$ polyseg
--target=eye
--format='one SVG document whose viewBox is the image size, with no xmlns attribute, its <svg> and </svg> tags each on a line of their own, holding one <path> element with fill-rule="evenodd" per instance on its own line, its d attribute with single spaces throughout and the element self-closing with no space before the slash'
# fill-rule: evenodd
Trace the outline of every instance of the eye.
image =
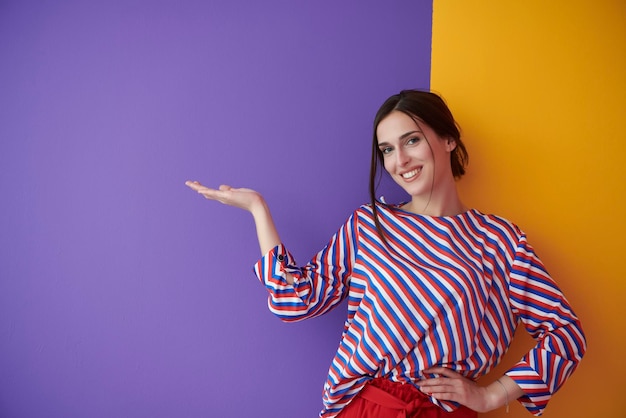
<svg viewBox="0 0 626 418">
<path fill-rule="evenodd" d="M 384 155 L 386 155 L 390 154 L 393 150 L 393 148 L 389 146 L 379 147 L 380 152 Z"/>
<path fill-rule="evenodd" d="M 416 136 L 415 137 L 411 137 L 407 140 L 406 144 L 409 145 L 417 144 L 420 140 L 421 138 Z"/>
</svg>

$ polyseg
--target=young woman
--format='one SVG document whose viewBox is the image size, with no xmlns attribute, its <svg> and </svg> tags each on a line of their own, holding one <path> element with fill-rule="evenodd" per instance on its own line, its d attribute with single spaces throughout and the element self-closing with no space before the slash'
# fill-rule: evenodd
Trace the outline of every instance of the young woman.
<svg viewBox="0 0 626 418">
<path fill-rule="evenodd" d="M 409 90 L 388 98 L 375 116 L 370 179 L 371 203 L 358 208 L 327 244 L 306 266 L 298 267 L 280 239 L 263 196 L 252 190 L 221 186 L 216 190 L 191 181 L 185 184 L 207 198 L 248 210 L 254 218 L 262 256 L 254 271 L 270 292 L 270 309 L 284 321 L 294 321 L 321 315 L 348 297 L 348 318 L 324 388 L 322 417 L 469 417 L 504 406 L 517 399 L 531 412 L 540 415 L 549 400 L 576 368 L 587 346 L 579 320 L 519 228 L 507 220 L 466 207 L 457 193 L 456 182 L 464 173 L 468 157 L 455 120 L 443 100 L 434 93 Z M 521 323 L 537 342 L 525 357 L 489 386 L 479 386 L 475 381 L 497 365 L 510 345 L 517 325 Z M 380 166 L 410 195 L 410 201 L 398 205 L 383 203 L 374 198 Z"/>
</svg>

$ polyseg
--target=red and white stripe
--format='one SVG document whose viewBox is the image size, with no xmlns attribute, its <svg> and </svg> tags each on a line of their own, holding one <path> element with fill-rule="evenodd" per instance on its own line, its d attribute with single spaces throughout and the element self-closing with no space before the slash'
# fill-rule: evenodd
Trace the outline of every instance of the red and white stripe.
<svg viewBox="0 0 626 418">
<path fill-rule="evenodd" d="M 422 377 L 422 370 L 434 365 L 447 366 L 473 380 L 485 374 L 499 362 L 510 344 L 517 325 L 521 323 L 538 342 L 508 373 L 526 393 L 519 401 L 532 413 L 539 416 L 552 396 L 575 369 L 587 346 L 579 320 L 518 227 L 503 218 L 473 210 L 451 217 L 432 217 L 410 213 L 394 207 L 381 207 L 378 214 L 388 242 L 383 244 L 375 228 L 371 207 L 363 206 L 355 211 L 329 242 L 307 265 L 300 267 L 282 244 L 274 248 L 255 265 L 255 273 L 269 291 L 268 305 L 270 310 L 284 321 L 296 321 L 321 315 L 348 297 L 348 317 L 340 346 L 332 362 L 324 389 L 322 417 L 335 417 L 371 378 L 383 376 L 398 382 L 415 382 Z M 446 410 L 455 410 L 455 403 L 434 401 Z M 289 285 L 283 276 L 288 272 L 296 278 L 295 285 Z"/>
</svg>

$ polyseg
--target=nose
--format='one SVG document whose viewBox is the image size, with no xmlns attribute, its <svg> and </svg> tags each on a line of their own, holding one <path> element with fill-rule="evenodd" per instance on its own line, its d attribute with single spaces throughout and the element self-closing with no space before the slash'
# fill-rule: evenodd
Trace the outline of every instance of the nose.
<svg viewBox="0 0 626 418">
<path fill-rule="evenodd" d="M 405 151 L 400 148 L 396 150 L 396 162 L 400 167 L 404 166 L 408 163 L 410 159 L 408 155 Z"/>
</svg>

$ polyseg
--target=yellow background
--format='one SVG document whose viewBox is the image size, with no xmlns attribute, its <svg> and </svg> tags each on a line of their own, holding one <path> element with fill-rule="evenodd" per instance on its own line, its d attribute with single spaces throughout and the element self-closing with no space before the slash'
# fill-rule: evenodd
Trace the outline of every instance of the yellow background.
<svg viewBox="0 0 626 418">
<path fill-rule="evenodd" d="M 434 0 L 433 41 L 431 87 L 443 95 L 459 122 L 470 154 L 469 173 L 459 184 L 465 203 L 487 212 L 503 215 L 520 225 L 580 316 L 588 339 L 588 352 L 577 371 L 548 405 L 544 417 L 626 418 L 626 291 L 626 197 L 626 0 L 527 1 L 518 0 L 456 1 Z M 485 383 L 493 380 L 519 359 L 532 342 L 523 332 L 518 332 L 515 343 L 500 368 L 485 378 Z M 508 416 L 502 409 L 481 415 L 485 418 L 532 416 L 515 401 Z"/>
</svg>

